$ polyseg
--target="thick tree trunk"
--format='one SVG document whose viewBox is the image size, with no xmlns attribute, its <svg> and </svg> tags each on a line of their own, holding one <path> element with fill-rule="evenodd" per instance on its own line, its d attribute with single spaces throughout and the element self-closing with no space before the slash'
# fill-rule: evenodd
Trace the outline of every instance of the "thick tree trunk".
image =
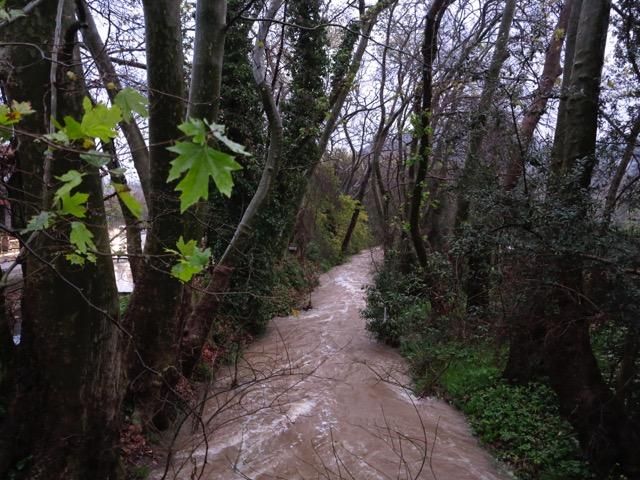
<svg viewBox="0 0 640 480">
<path fill-rule="evenodd" d="M 566 123 L 567 121 L 567 107 L 574 62 L 576 41 L 582 8 L 583 0 L 573 0 L 572 10 L 567 28 L 562 82 L 561 87 L 561 96 L 557 116 L 557 120 L 554 135 L 554 142 L 551 156 L 550 169 L 551 170 L 550 181 L 554 181 L 561 171 L 565 137 L 568 132 Z"/>
<path fill-rule="evenodd" d="M 7 477 L 13 463 L 31 456 L 25 479 L 110 479 L 117 478 L 120 405 L 123 392 L 122 345 L 118 322 L 118 304 L 111 258 L 108 254 L 98 255 L 95 263 L 88 262 L 84 267 L 73 266 L 64 257 L 68 224 L 63 223 L 45 234 L 38 235 L 29 247 L 26 258 L 28 275 L 24 278 L 23 324 L 21 344 L 16 350 L 16 393 L 0 435 L 0 476 Z M 2 33 L 3 40 L 33 43 L 47 52 L 46 59 L 24 47 L 3 47 L 4 68 L 22 68 L 3 72 L 3 88 L 10 100 L 32 100 L 37 113 L 20 127 L 35 136 L 47 132 L 50 62 L 54 33 L 59 5 L 61 31 L 66 33 L 75 20 L 74 1 L 57 2 L 43 2 L 27 17 L 16 21 Z M 60 175 L 73 168 L 86 173 L 78 190 L 89 194 L 86 224 L 92 232 L 99 252 L 110 252 L 100 179 L 97 170 L 84 164 L 74 152 L 55 152 L 51 167 L 53 176 Z M 71 81 L 67 74 L 73 59 L 60 55 L 55 86 L 57 96 L 56 119 L 68 115 L 79 119 L 82 115 L 83 83 Z M 27 172 L 42 173 L 43 146 L 34 146 L 27 135 L 20 138 L 18 150 L 19 167 Z M 43 193 L 41 177 L 25 180 L 28 198 L 42 199 Z M 76 78 L 81 78 L 81 72 L 75 70 Z M 45 184 L 45 189 L 56 187 Z"/>
<path fill-rule="evenodd" d="M 194 49 L 191 84 L 189 91 L 189 106 L 187 112 L 187 118 L 205 119 L 211 122 L 215 122 L 219 112 L 226 25 L 227 5 L 226 0 L 198 0 L 196 8 L 196 36 L 194 44 Z"/>
<path fill-rule="evenodd" d="M 167 184 L 170 163 L 174 156 L 166 148 L 183 134 L 177 128 L 184 119 L 184 74 L 179 0 L 145 0 L 143 4 L 145 20 L 149 101 L 150 186 L 149 218 L 153 220 L 148 231 L 145 247 L 145 267 L 133 293 L 127 312 L 126 323 L 135 333 L 135 353 L 131 359 L 130 374 L 134 382 L 130 387 L 145 420 L 152 418 L 157 428 L 167 428 L 170 422 L 171 412 L 167 400 L 172 383 L 176 381 L 178 340 L 179 336 L 177 314 L 182 288 L 178 280 L 169 274 L 174 259 L 166 254 L 166 249 L 174 249 L 183 229 L 183 221 L 179 213 L 179 200 L 173 184 Z"/>
<path fill-rule="evenodd" d="M 198 0 L 196 7 L 196 26 L 190 88 L 189 86 L 189 102 L 187 110 L 187 119 L 200 119 L 212 122 L 217 122 L 220 108 L 220 100 L 224 51 L 225 47 L 227 7 L 227 0 Z M 192 209 L 193 218 L 185 223 L 185 238 L 199 241 L 208 228 L 210 213 L 210 202 L 201 202 Z"/>
<path fill-rule="evenodd" d="M 618 463 L 629 479 L 640 479 L 640 457 L 636 454 L 640 439 L 640 430 L 630 419 L 622 403 L 616 399 L 602 377 L 591 347 L 588 322 L 575 307 L 574 301 L 570 300 L 561 310 L 563 314 L 572 312 L 571 320 L 567 321 L 567 317 L 555 318 L 553 324 L 557 327 L 548 331 L 544 345 L 545 369 L 548 374 L 552 386 L 558 396 L 561 410 L 578 432 L 580 443 L 594 466 L 603 476 L 609 473 Z"/>
</svg>

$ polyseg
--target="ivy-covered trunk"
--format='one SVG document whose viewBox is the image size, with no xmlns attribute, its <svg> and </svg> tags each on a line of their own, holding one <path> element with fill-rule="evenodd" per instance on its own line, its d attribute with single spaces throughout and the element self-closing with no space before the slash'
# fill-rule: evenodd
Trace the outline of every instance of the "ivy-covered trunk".
<svg viewBox="0 0 640 480">
<path fill-rule="evenodd" d="M 73 169 L 85 173 L 77 190 L 88 194 L 86 225 L 91 232 L 98 252 L 95 263 L 89 261 L 83 266 L 74 266 L 64 256 L 69 253 L 68 222 L 62 220 L 48 232 L 35 234 L 26 246 L 21 343 L 15 348 L 14 392 L 7 413 L 2 420 L 0 435 L 0 478 L 11 478 L 11 471 L 19 465 L 28 479 L 117 479 L 120 406 L 123 392 L 122 361 L 122 335 L 119 329 L 117 293 L 109 249 L 101 182 L 96 169 L 83 163 L 74 151 L 54 152 L 51 164 L 51 179 Z M 81 118 L 84 88 L 73 61 L 75 5 L 71 0 L 60 2 L 60 23 L 67 42 L 59 53 L 55 87 L 49 81 L 58 2 L 43 2 L 27 17 L 17 20 L 1 32 L 4 42 L 22 42 L 21 46 L 3 47 L 2 83 L 9 100 L 30 100 L 36 113 L 20 124 L 25 134 L 17 135 L 17 167 L 27 173 L 23 175 L 24 198 L 30 201 L 26 211 L 50 207 L 42 198 L 50 198 L 48 191 L 55 191 L 57 182 L 43 186 L 44 145 L 33 143 L 31 134 L 40 135 L 47 131 L 49 116 Z M 53 89 L 57 96 L 57 109 L 51 112 L 50 93 Z M 23 7 L 26 2 L 16 2 L 15 8 Z"/>
</svg>

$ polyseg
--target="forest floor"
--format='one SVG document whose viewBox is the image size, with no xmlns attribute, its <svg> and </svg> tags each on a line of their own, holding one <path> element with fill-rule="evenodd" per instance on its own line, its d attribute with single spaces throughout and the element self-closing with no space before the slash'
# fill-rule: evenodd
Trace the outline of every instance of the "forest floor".
<svg viewBox="0 0 640 480">
<path fill-rule="evenodd" d="M 185 424 L 176 437 L 167 438 L 164 449 L 174 451 L 170 463 L 157 465 L 151 478 L 256 479 L 387 479 L 497 480 L 510 478 L 478 444 L 462 415 L 443 401 L 432 398 L 419 398 L 412 395 L 405 362 L 396 351 L 371 339 L 359 312 L 364 306 L 364 289 L 381 254 L 375 250 L 361 253 L 321 276 L 320 285 L 311 296 L 312 308 L 289 317 L 273 319 L 264 336 L 251 345 L 240 360 L 219 370 L 213 388 L 209 389 L 201 422 Z"/>
</svg>

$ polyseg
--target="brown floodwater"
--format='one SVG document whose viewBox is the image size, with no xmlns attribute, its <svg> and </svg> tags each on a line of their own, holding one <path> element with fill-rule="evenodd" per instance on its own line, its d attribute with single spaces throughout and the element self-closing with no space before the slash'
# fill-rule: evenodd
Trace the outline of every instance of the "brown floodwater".
<svg viewBox="0 0 640 480">
<path fill-rule="evenodd" d="M 510 478 L 477 443 L 462 415 L 444 402 L 433 398 L 418 398 L 411 393 L 406 364 L 396 351 L 373 340 L 367 332 L 359 311 L 364 307 L 364 289 L 380 256 L 378 251 L 366 251 L 321 276 L 319 287 L 311 294 L 312 309 L 272 321 L 266 334 L 252 345 L 237 364 L 222 368 L 208 395 L 200 424 L 185 423 L 176 438 L 166 440 L 173 454 L 167 468 L 162 464 L 153 472 L 153 478 L 186 479 L 390 479 L 497 480 Z"/>
</svg>

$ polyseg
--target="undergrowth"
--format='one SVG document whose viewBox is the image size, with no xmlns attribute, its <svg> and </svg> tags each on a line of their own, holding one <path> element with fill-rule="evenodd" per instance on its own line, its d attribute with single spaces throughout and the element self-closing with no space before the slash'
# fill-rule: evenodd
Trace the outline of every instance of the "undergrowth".
<svg viewBox="0 0 640 480">
<path fill-rule="evenodd" d="M 362 313 L 367 321 L 367 329 L 379 340 L 396 347 L 408 359 L 416 390 L 422 394 L 435 394 L 449 401 L 466 415 L 473 431 L 498 459 L 506 464 L 520 480 L 574 480 L 595 478 L 583 458 L 574 432 L 570 424 L 560 416 L 554 392 L 544 384 L 537 383 L 521 386 L 507 384 L 501 377 L 506 355 L 503 348 L 493 343 L 481 324 L 463 325 L 474 321 L 462 318 L 455 296 L 442 297 L 443 285 L 452 292 L 456 290 L 446 283 L 452 279 L 443 262 L 436 261 L 427 276 L 394 252 L 388 253 L 382 268 L 375 276 L 373 285 L 367 290 L 367 306 Z"/>
</svg>

